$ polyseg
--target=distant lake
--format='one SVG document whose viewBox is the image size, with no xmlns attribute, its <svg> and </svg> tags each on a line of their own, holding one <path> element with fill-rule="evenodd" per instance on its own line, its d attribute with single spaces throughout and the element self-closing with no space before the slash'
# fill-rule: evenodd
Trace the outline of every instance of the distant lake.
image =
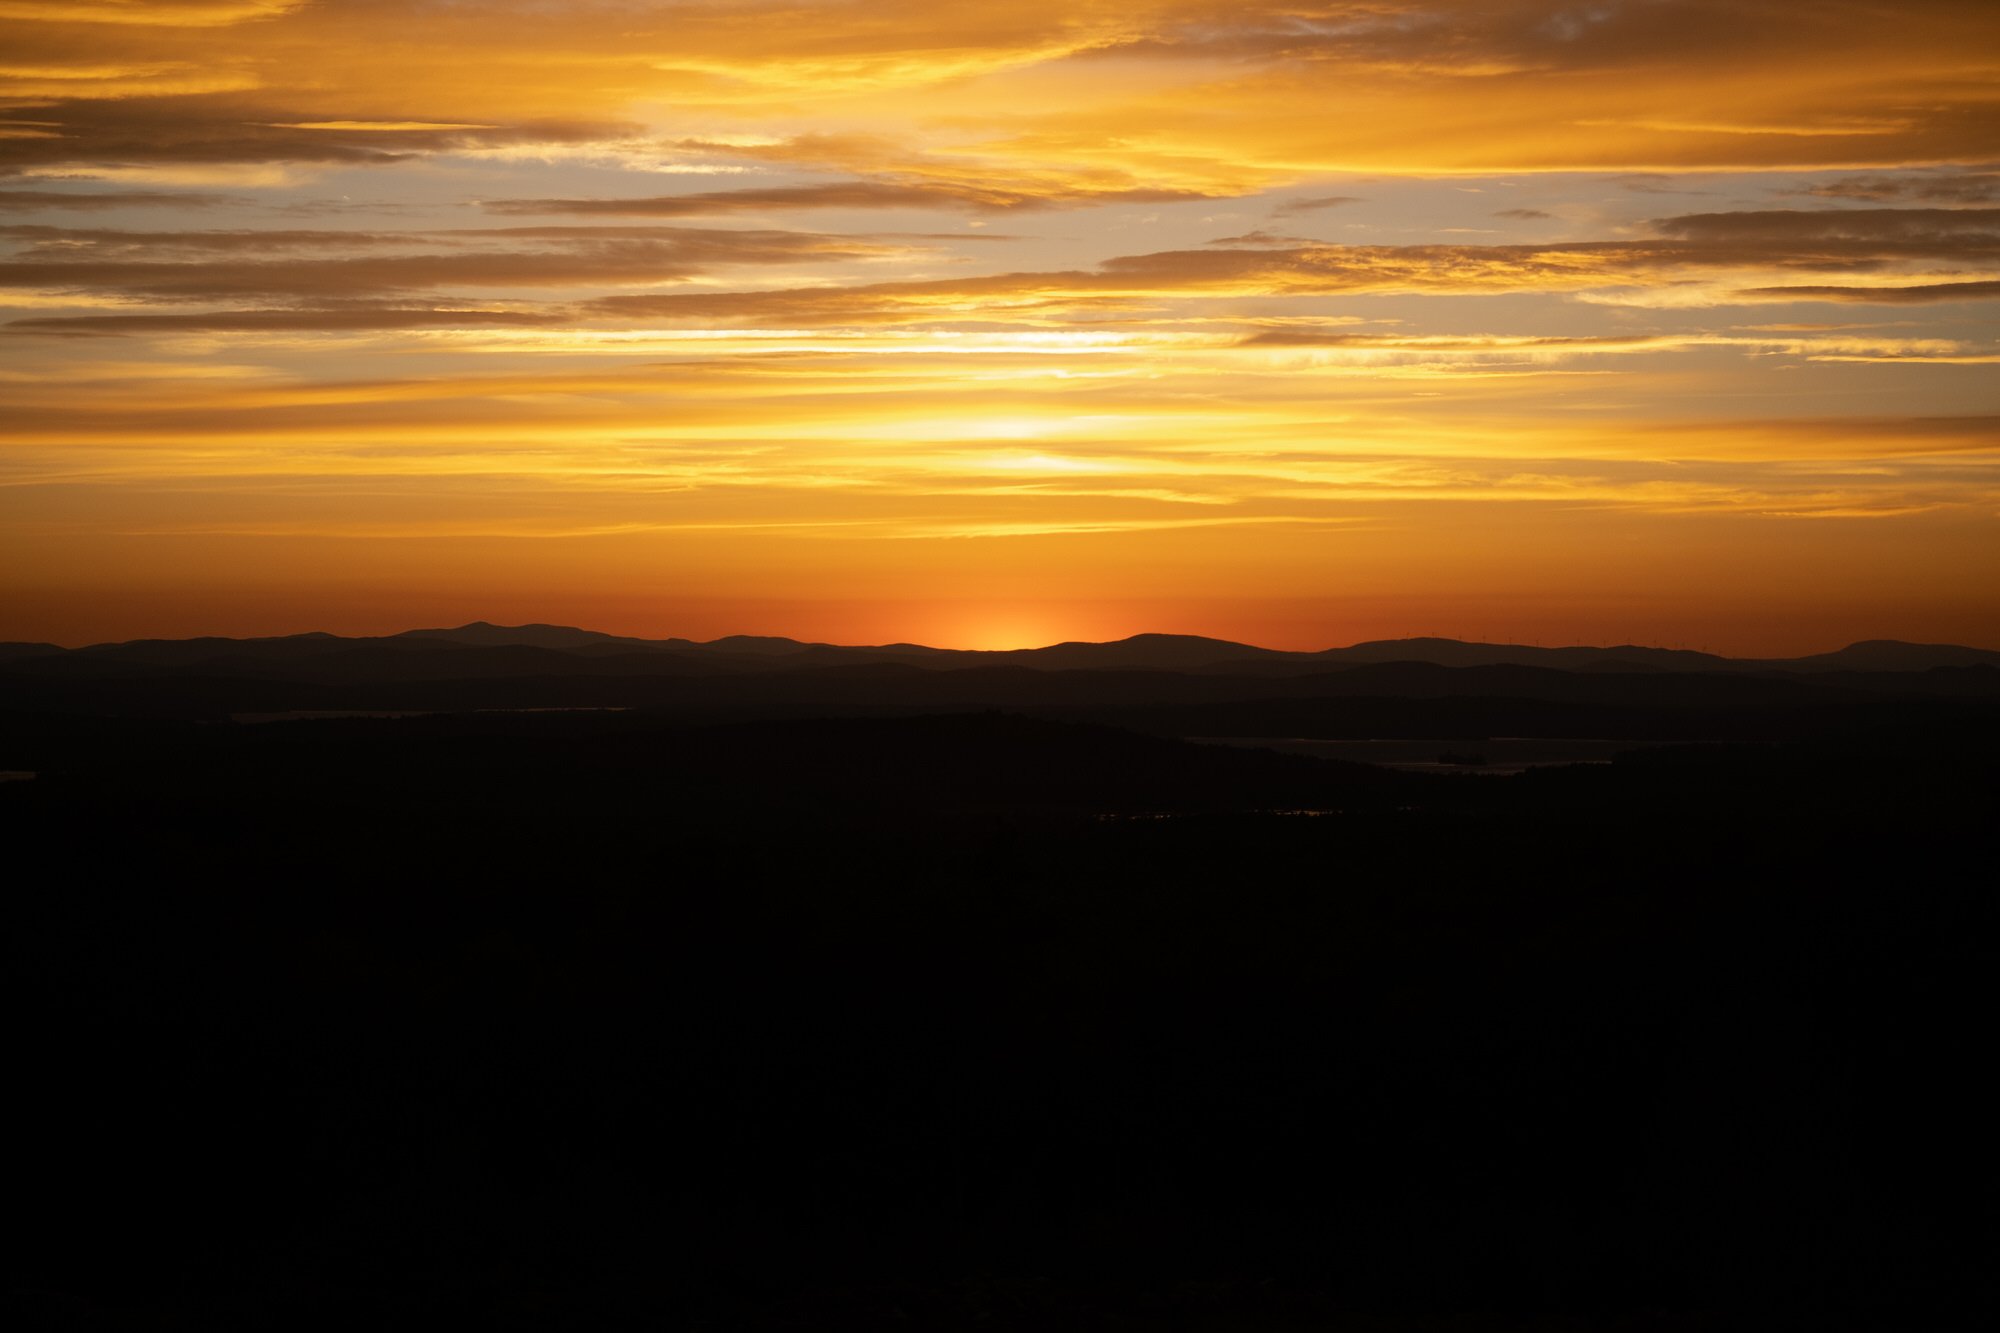
<svg viewBox="0 0 2000 1333">
<path fill-rule="evenodd" d="M 1580 738 L 1501 737 L 1470 740 L 1389 738 L 1349 739 L 1222 737 L 1187 737 L 1198 743 L 1264 748 L 1411 771 L 1445 772 L 1481 775 L 1507 775 L 1542 766 L 1607 763 L 1620 751 L 1644 748 L 1650 742 Z M 1460 762 L 1448 762 L 1441 756 L 1456 756 Z M 1465 763 L 1465 759 L 1483 759 L 1485 763 Z"/>
</svg>

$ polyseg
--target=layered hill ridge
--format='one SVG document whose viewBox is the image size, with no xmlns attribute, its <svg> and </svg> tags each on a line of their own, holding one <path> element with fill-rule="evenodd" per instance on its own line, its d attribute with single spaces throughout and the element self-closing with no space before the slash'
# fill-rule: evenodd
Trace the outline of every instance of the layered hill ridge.
<svg viewBox="0 0 2000 1333">
<path fill-rule="evenodd" d="M 1146 633 L 1108 642 L 1069 641 L 1033 648 L 1002 650 L 949 649 L 916 644 L 842 645 L 772 636 L 733 635 L 705 642 L 677 637 L 650 639 L 543 623 L 509 626 L 477 621 L 457 627 L 415 629 L 392 635 L 347 637 L 320 632 L 261 638 L 142 639 L 68 649 L 49 643 L 0 643 L 0 667 L 63 672 L 66 668 L 234 666 L 338 658 L 402 659 L 457 650 L 510 650 L 486 664 L 500 670 L 565 666 L 564 659 L 595 658 L 600 670 L 614 659 L 647 658 L 646 675 L 658 671 L 662 658 L 682 658 L 691 670 L 764 670 L 887 662 L 941 669 L 1007 666 L 1041 670 L 1141 670 L 1292 675 L 1365 665 L 1420 662 L 1445 667 L 1532 666 L 1566 671 L 1655 672 L 1915 672 L 1947 667 L 2000 666 L 2000 651 L 1959 645 L 1863 640 L 1834 651 L 1791 658 L 1755 659 L 1638 645 L 1559 646 L 1472 642 L 1432 637 L 1369 641 L 1312 652 L 1288 651 L 1193 635 Z"/>
</svg>

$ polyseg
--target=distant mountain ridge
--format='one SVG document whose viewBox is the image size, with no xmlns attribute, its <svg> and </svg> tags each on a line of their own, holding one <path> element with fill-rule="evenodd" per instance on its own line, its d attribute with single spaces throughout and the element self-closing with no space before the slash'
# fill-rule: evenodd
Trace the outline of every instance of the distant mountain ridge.
<svg viewBox="0 0 2000 1333">
<path fill-rule="evenodd" d="M 49 643 L 0 643 L 0 670 L 50 666 L 57 660 L 157 668 L 292 662 L 356 653 L 397 657 L 475 649 L 527 650 L 518 665 L 559 667 L 563 658 L 680 657 L 691 670 L 761 670 L 871 663 L 899 663 L 938 669 L 1008 666 L 1042 670 L 1143 670 L 1291 675 L 1385 663 L 1423 663 L 1447 667 L 1534 666 L 1568 671 L 1721 672 L 1908 672 L 1945 667 L 2000 666 L 2000 651 L 1957 645 L 1865 640 L 1831 652 L 1781 659 L 1730 658 L 1696 651 L 1631 645 L 1546 647 L 1430 638 L 1370 641 L 1313 652 L 1279 650 L 1200 636 L 1148 633 L 1102 643 L 1074 641 L 1014 650 L 947 649 L 907 643 L 861 646 L 800 641 L 784 637 L 733 635 L 707 642 L 681 638 L 650 639 L 550 624 L 506 626 L 479 621 L 456 627 L 415 629 L 388 636 L 343 637 L 320 632 L 261 638 L 145 639 L 67 649 Z"/>
<path fill-rule="evenodd" d="M 642 712 L 687 722 L 1001 712 L 1118 726 L 1171 737 L 1382 738 L 1560 737 L 1643 742 L 1783 740 L 1838 721 L 1859 728 L 1908 729 L 1948 715 L 1955 729 L 2000 717 L 2000 651 L 1876 641 L 1793 661 L 1738 660 L 1638 646 L 1550 648 L 1426 639 L 1366 643 L 1319 652 L 1289 652 L 1197 636 L 1147 634 L 1116 641 L 985 652 L 902 644 L 847 646 L 747 635 L 712 640 L 644 639 L 553 625 L 501 626 L 480 622 L 362 639 L 320 633 L 253 639 L 143 640 L 68 650 L 50 645 L 0 645 L 0 747 L 64 717 L 266 721 L 290 718 L 510 711 Z M 39 770 L 49 761 L 27 751 L 1 768 Z"/>
</svg>

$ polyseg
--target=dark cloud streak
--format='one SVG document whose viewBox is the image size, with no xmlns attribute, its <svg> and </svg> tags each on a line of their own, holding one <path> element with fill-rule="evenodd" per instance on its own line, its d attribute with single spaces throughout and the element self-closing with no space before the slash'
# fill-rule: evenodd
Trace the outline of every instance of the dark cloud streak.
<svg viewBox="0 0 2000 1333">
<path fill-rule="evenodd" d="M 305 129 L 298 125 L 317 121 L 312 115 L 255 101 L 240 93 L 61 101 L 37 113 L 49 118 L 50 137 L 0 138 L 0 177 L 67 172 L 87 175 L 94 168 L 295 164 L 311 166 L 391 165 L 429 154 L 526 144 L 581 143 L 640 133 L 636 125 L 594 121 L 529 121 L 504 125 L 403 130 L 390 134 L 362 129 Z"/>
<path fill-rule="evenodd" d="M 313 311 L 358 298 L 408 307 L 428 292 L 454 291 L 457 304 L 478 305 L 491 288 L 610 288 L 578 308 L 600 317 L 816 324 L 988 319 L 998 311 L 1132 309 L 1177 296 L 1234 294 L 1277 297 L 1364 293 L 1567 292 L 1632 285 L 1730 269 L 1819 275 L 1820 287 L 1748 289 L 1747 300 L 1822 299 L 1911 303 L 1984 297 L 1982 267 L 2000 263 L 2000 209 L 1826 209 L 1694 214 L 1656 219 L 1654 238 L 1527 245 L 1337 245 L 1260 230 L 1210 241 L 1208 248 L 1117 256 L 1090 268 L 752 291 L 644 291 L 735 267 L 842 262 L 906 256 L 909 238 L 768 229 L 561 225 L 391 233 L 319 230 L 135 231 L 22 224 L 0 228 L 20 252 L 0 263 L 0 287 L 82 292 L 150 303 L 294 304 Z M 1828 284 L 1828 275 L 1887 274 L 1906 261 L 1951 266 L 1953 273 L 1908 274 L 1905 288 Z"/>
<path fill-rule="evenodd" d="M 1822 301 L 1895 305 L 1929 304 L 1956 301 L 2000 299 L 2000 281 L 1970 281 L 1902 286 L 1791 286 L 1741 289 L 1735 295 L 1750 299 L 1774 301 Z"/>
<path fill-rule="evenodd" d="M 568 322 L 568 316 L 560 312 L 387 308 L 347 308 L 323 310 L 243 310 L 196 314 L 144 314 L 38 317 L 11 321 L 3 327 L 9 334 L 79 337 L 212 332 L 342 332 L 467 327 L 542 327 Z"/>
<path fill-rule="evenodd" d="M 715 191 L 630 199 L 505 199 L 480 202 L 485 211 L 506 215 L 566 214 L 570 215 L 679 218 L 804 209 L 943 209 L 981 213 L 1027 212 L 1113 204 L 1187 202 L 1211 197 L 1192 191 L 1164 189 L 1088 190 L 1057 189 L 1041 192 L 953 183 L 902 183 L 882 181 L 850 181 L 822 184 Z"/>
<path fill-rule="evenodd" d="M 713 320 L 812 325 L 965 319 L 984 303 L 1015 313 L 1045 309 L 1130 307 L 1153 300 L 1210 293 L 1253 293 L 1272 297 L 1403 292 L 1438 293 L 1569 291 L 1648 284 L 1668 275 L 1735 268 L 1828 273 L 1874 272 L 1900 261 L 2000 262 L 2000 209 L 1992 219 L 1954 213 L 1965 225 L 1949 227 L 1930 217 L 1873 217 L 1858 213 L 1712 214 L 1660 220 L 1660 239 L 1524 245 L 1298 246 L 1167 251 L 1111 258 L 1091 270 L 1010 273 L 951 280 L 879 283 L 847 288 L 611 295 L 591 301 L 587 308 L 606 317 L 669 320 L 690 324 Z M 1905 301 L 1959 299 L 1978 295 L 1979 283 L 1932 285 L 1959 291 L 1957 296 L 1906 297 Z M 1254 232 L 1234 242 L 1265 239 Z"/>
<path fill-rule="evenodd" d="M 1934 245 L 1973 239 L 2000 239 L 2000 209 L 1823 209 L 1819 210 L 1770 210 L 1682 215 L 1654 220 L 1653 228 L 1665 235 L 1701 242 L 1774 242 L 1804 245 L 1829 241 L 1900 242 Z"/>
<path fill-rule="evenodd" d="M 2000 172 L 1967 172 L 1948 174 L 1875 175 L 1856 176 L 1817 185 L 1798 192 L 1811 197 L 1887 202 L 1913 200 L 1936 203 L 1979 203 L 2000 201 Z"/>
<path fill-rule="evenodd" d="M 0 214 L 39 211 L 104 211 L 128 208 L 158 207 L 184 209 L 206 209 L 224 206 L 236 202 L 229 196 L 208 193 L 153 191 L 135 191 L 90 193 L 32 190 L 0 190 Z"/>
<path fill-rule="evenodd" d="M 684 280 L 717 267 L 852 260 L 904 253 L 908 246 L 865 238 L 792 231 L 673 228 L 642 229 L 640 237 L 572 228 L 559 247 L 518 250 L 478 248 L 479 231 L 386 236 L 314 231 L 146 233 L 26 226 L 0 229 L 0 237 L 28 243 L 26 253 L 0 263 L 0 287 L 110 292 L 128 299 L 169 302 L 256 299 L 316 300 L 454 288 L 596 286 Z M 450 246 L 421 253 L 304 255 L 221 263 L 214 257 L 236 253 L 426 245 Z"/>
<path fill-rule="evenodd" d="M 1339 195 L 1295 199 L 1284 202 L 1273 209 L 1273 216 L 1284 217 L 1320 211 L 1366 201 L 1362 197 Z"/>
</svg>

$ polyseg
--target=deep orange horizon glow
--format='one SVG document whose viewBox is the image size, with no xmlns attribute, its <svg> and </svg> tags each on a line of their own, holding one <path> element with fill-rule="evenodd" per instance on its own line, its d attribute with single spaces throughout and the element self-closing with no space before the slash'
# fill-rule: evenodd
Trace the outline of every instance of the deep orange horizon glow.
<svg viewBox="0 0 2000 1333">
<path fill-rule="evenodd" d="M 1985 0 L 1803 7 L 1766 0 L 1420 0 L 905 3 L 901 0 L 0 0 L 0 640 L 91 641 L 546 621 L 651 637 L 774 634 L 809 640 L 995 648 L 1170 631 L 1306 650 L 1415 634 L 1540 643 L 1649 643 L 1775 657 L 1879 637 L 2000 645 L 2000 18 Z"/>
</svg>

